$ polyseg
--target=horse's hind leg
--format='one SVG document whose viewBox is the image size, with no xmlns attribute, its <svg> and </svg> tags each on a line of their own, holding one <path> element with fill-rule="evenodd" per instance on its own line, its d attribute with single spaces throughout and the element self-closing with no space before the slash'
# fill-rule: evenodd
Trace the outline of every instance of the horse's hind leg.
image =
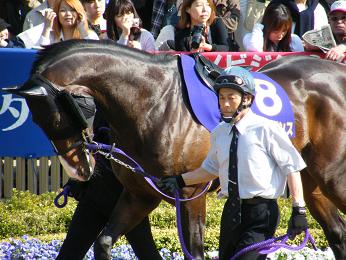
<svg viewBox="0 0 346 260">
<path fill-rule="evenodd" d="M 311 177 L 307 171 L 302 171 L 302 178 L 304 189 L 304 197 L 310 212 L 312 216 L 316 219 L 323 229 L 329 244 L 337 260 L 338 259 L 346 260 L 346 227 L 345 223 L 343 219 L 340 215 L 337 208 L 324 196 L 315 182 Z"/>
<path fill-rule="evenodd" d="M 148 215 L 152 210 L 156 208 L 160 201 L 158 198 L 152 197 L 135 197 L 124 189 L 115 207 L 107 224 L 95 243 L 94 248 L 95 259 L 111 259 L 111 250 L 113 245 L 121 235 L 129 233 L 134 227 L 138 228 L 128 237 L 133 241 L 135 236 L 143 242 L 143 247 L 146 244 L 154 243 L 150 230 L 148 227 L 148 223 L 141 223 Z M 141 254 L 136 256 L 140 259 L 161 259 L 161 258 L 157 250 L 149 250 L 156 246 L 151 244 L 148 248 L 141 248 L 140 244 L 135 250 Z M 140 225 L 136 227 L 139 223 Z"/>
</svg>

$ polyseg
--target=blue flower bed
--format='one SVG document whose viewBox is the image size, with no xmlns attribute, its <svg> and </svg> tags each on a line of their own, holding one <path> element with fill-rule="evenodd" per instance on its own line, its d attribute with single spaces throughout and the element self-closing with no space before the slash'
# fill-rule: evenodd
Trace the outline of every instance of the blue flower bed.
<svg viewBox="0 0 346 260">
<path fill-rule="evenodd" d="M 53 240 L 49 243 L 43 243 L 38 239 L 34 238 L 24 235 L 21 240 L 10 239 L 10 242 L 4 242 L 0 243 L 0 259 L 5 260 L 18 259 L 33 260 L 39 259 L 43 260 L 47 259 L 55 259 L 57 256 L 61 246 L 62 242 L 58 240 Z M 118 260 L 129 259 L 137 259 L 130 245 L 122 245 L 112 249 L 112 259 Z M 169 250 L 165 249 L 161 249 L 160 253 L 163 259 L 174 259 L 181 260 L 184 258 L 182 256 L 174 252 L 170 252 Z M 84 259 L 94 259 L 93 251 L 91 248 L 86 255 Z"/>
<path fill-rule="evenodd" d="M 21 240 L 10 239 L 9 242 L 4 242 L 0 243 L 0 259 L 4 260 L 19 259 L 31 260 L 37 259 L 48 260 L 56 258 L 60 249 L 62 242 L 58 240 L 53 240 L 49 243 L 43 243 L 38 239 L 28 237 L 30 236 L 24 235 Z M 308 248 L 303 248 L 305 249 L 295 252 L 284 250 L 280 250 L 272 254 L 268 255 L 268 259 L 303 260 L 307 259 L 322 260 L 335 260 L 334 256 L 330 248 L 324 252 L 320 250 L 316 251 Z M 112 259 L 119 260 L 124 260 L 137 259 L 132 249 L 129 245 L 122 245 L 112 249 Z M 163 259 L 176 260 L 183 260 L 182 256 L 175 252 L 171 252 L 167 249 L 164 248 L 159 251 Z M 217 251 L 206 253 L 206 259 L 217 259 Z M 93 250 L 90 249 L 84 259 L 94 259 Z"/>
</svg>

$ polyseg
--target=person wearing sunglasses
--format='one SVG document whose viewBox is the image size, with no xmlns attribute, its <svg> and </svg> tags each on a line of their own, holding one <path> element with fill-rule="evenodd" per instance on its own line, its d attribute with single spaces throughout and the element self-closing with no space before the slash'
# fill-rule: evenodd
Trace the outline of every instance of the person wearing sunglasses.
<svg viewBox="0 0 346 260">
<path fill-rule="evenodd" d="M 329 14 L 329 23 L 331 27 L 337 46 L 330 49 L 326 54 L 325 58 L 331 60 L 337 61 L 342 59 L 345 55 L 346 49 L 346 2 L 345 0 L 341 0 L 339 1 L 335 1 L 331 6 L 331 8 Z"/>
</svg>

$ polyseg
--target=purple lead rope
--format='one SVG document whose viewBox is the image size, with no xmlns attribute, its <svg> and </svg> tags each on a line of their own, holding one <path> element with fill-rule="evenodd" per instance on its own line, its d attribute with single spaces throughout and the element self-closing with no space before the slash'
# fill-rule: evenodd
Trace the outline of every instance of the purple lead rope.
<svg viewBox="0 0 346 260">
<path fill-rule="evenodd" d="M 190 260 L 194 259 L 192 255 L 191 255 L 186 247 L 183 236 L 181 221 L 181 205 L 179 197 L 179 191 L 177 188 L 174 193 L 176 198 L 175 201 L 176 211 L 177 219 L 176 217 L 177 223 L 178 235 L 180 243 L 182 247 L 182 250 L 185 256 Z"/>
<path fill-rule="evenodd" d="M 237 252 L 231 259 L 232 260 L 250 251 L 257 250 L 261 254 L 268 254 L 276 251 L 280 248 L 285 248 L 294 251 L 300 250 L 305 247 L 309 240 L 315 250 L 317 250 L 315 243 L 307 229 L 305 232 L 305 237 L 302 243 L 298 246 L 290 246 L 286 244 L 286 242 L 289 236 L 288 234 L 275 238 L 270 239 L 257 243 L 251 245 Z M 152 176 L 145 172 L 143 168 L 133 159 L 121 150 L 115 147 L 108 145 L 100 143 L 86 143 L 86 148 L 92 151 L 103 150 L 107 150 L 110 154 L 115 153 L 121 154 L 130 160 L 134 166 L 133 168 L 136 173 L 140 173 L 146 177 L 147 181 L 150 180 L 156 183 L 159 179 L 156 177 Z M 186 201 L 180 198 L 179 194 L 179 190 L 175 190 L 174 194 L 175 198 L 177 218 L 177 222 L 178 234 L 184 255 L 190 260 L 194 259 L 192 255 L 188 251 L 185 244 L 182 233 L 181 218 L 181 201 Z M 70 189 L 70 185 L 66 185 L 62 191 L 58 194 L 54 201 L 55 206 L 59 208 L 63 208 L 67 204 L 67 200 Z M 58 200 L 59 200 L 61 196 L 64 196 L 64 200 L 62 204 L 59 204 Z M 206 189 L 209 188 L 210 185 L 207 185 Z M 277 243 L 277 241 L 281 241 L 281 243 Z M 189 199 L 190 200 L 199 196 Z M 200 194 L 200 195 L 204 193 L 204 191 Z"/>
<path fill-rule="evenodd" d="M 109 151 L 110 154 L 115 153 L 120 154 L 125 157 L 131 161 L 135 172 L 144 175 L 145 177 L 149 177 L 151 179 L 155 182 L 157 182 L 159 179 L 156 177 L 152 176 L 145 172 L 143 168 L 133 159 L 120 149 L 112 146 L 113 145 L 109 145 L 100 143 L 86 143 L 85 145 L 88 150 L 93 151 L 101 150 L 105 151 Z"/>
<path fill-rule="evenodd" d="M 145 172 L 143 168 L 133 159 L 124 152 L 116 147 L 112 147 L 112 146 L 99 143 L 95 144 L 86 144 L 86 148 L 90 150 L 107 150 L 111 153 L 117 153 L 122 155 L 129 159 L 135 166 L 134 168 L 135 172 L 140 173 L 153 182 L 157 182 L 159 179 Z M 179 190 L 175 190 L 174 194 L 175 196 L 176 209 L 177 217 L 177 224 L 179 240 L 181 244 L 184 255 L 190 260 L 194 259 L 192 255 L 189 252 L 184 241 L 182 233 L 181 218 L 181 212 L 180 203 L 182 200 L 179 195 Z M 208 189 L 210 185 L 207 185 L 206 189 L 200 194 L 202 194 Z M 197 197 L 195 197 L 190 199 L 190 200 L 195 198 Z"/>
<path fill-rule="evenodd" d="M 54 200 L 54 203 L 57 208 L 62 208 L 66 206 L 68 199 L 68 195 L 70 191 L 70 187 L 69 185 L 65 185 L 62 191 L 58 194 Z M 62 195 L 64 199 L 62 204 L 59 204 L 59 200 Z"/>
<path fill-rule="evenodd" d="M 114 155 L 115 154 L 119 154 L 130 160 L 131 164 L 131 166 L 136 173 L 143 175 L 148 184 L 159 193 L 165 197 L 169 199 L 175 200 L 175 197 L 172 197 L 164 193 L 156 187 L 155 183 L 159 180 L 158 178 L 147 173 L 144 170 L 137 162 L 123 151 L 122 150 L 111 145 L 104 144 L 100 143 L 86 143 L 85 145 L 88 150 L 92 151 L 96 151 L 100 150 L 102 151 L 106 151 L 110 154 Z M 209 182 L 205 187 L 202 192 L 190 198 L 179 198 L 181 202 L 182 201 L 188 201 L 193 200 L 197 198 L 206 192 L 210 187 L 212 183 L 213 182 Z"/>
</svg>

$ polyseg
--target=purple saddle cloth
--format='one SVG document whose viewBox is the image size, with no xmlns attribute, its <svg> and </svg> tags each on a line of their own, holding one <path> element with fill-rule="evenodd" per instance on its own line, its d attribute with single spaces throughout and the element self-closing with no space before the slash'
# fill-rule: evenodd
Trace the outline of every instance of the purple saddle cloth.
<svg viewBox="0 0 346 260">
<path fill-rule="evenodd" d="M 200 123 L 207 129 L 211 132 L 220 122 L 221 117 L 220 112 L 218 106 L 218 100 L 216 94 L 206 85 L 201 81 L 199 77 L 196 73 L 194 68 L 195 60 L 191 57 L 187 55 L 181 54 L 180 56 L 184 80 L 186 85 L 187 90 L 189 99 L 193 112 Z"/>
<path fill-rule="evenodd" d="M 255 80 L 256 86 L 256 98 L 251 108 L 255 114 L 262 116 L 279 123 L 284 129 L 290 138 L 295 137 L 295 123 L 293 110 L 288 96 L 283 88 L 276 82 L 264 74 L 256 72 L 251 72 Z M 201 124 L 211 132 L 220 122 L 221 118 L 220 112 L 218 106 L 218 100 L 216 94 L 201 81 L 194 69 L 195 61 L 192 57 L 183 54 L 180 56 L 182 66 L 184 79 L 186 84 L 189 99 L 193 112 Z"/>
</svg>

